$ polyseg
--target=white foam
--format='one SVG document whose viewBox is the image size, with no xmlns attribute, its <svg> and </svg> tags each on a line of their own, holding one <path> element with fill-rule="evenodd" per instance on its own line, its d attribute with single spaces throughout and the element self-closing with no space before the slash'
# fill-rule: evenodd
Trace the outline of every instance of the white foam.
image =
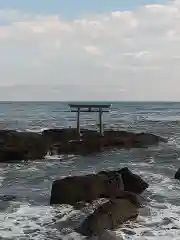
<svg viewBox="0 0 180 240">
<path fill-rule="evenodd" d="M 3 175 L 4 173 L 4 169 L 2 168 L 0 168 L 1 175 L 0 178 L 0 188 L 3 184 L 4 179 L 5 181 L 5 176 Z"/>
<path fill-rule="evenodd" d="M 2 238 L 13 239 L 18 239 L 21 237 L 27 237 L 28 235 L 28 239 L 34 239 L 34 240 L 38 239 L 42 240 L 46 239 L 46 236 L 49 235 L 50 239 L 54 236 L 61 236 L 60 232 L 53 226 L 53 222 L 52 219 L 55 214 L 55 210 L 51 207 L 39 206 L 34 207 L 29 205 L 20 205 L 20 206 L 17 210 L 13 209 L 13 213 L 10 208 L 8 209 L 6 213 L 0 213 L 0 235 Z M 60 209 L 61 213 L 61 214 L 71 212 L 70 209 L 64 207 L 64 208 Z"/>
<path fill-rule="evenodd" d="M 41 133 L 46 130 L 49 130 L 49 128 L 45 127 L 44 128 L 34 129 L 26 129 L 27 133 L 28 132 Z"/>
</svg>

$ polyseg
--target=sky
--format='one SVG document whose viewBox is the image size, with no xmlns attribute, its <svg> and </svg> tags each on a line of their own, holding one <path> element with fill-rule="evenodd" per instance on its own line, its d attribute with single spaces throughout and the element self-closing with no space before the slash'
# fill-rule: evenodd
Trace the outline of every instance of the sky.
<svg viewBox="0 0 180 240">
<path fill-rule="evenodd" d="M 8 0 L 4 1 L 0 0 L 0 100 L 26 100 L 78 101 L 82 100 L 115 101 L 180 101 L 180 0 L 135 0 L 128 0 L 124 1 L 116 0 L 33 0 Z"/>
</svg>

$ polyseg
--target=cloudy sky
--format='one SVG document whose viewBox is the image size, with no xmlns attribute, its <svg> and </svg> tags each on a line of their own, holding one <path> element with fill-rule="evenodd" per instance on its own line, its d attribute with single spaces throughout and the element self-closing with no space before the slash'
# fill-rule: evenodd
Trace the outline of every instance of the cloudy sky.
<svg viewBox="0 0 180 240">
<path fill-rule="evenodd" d="M 180 0 L 168 1 L 162 0 L 68 0 L 0 0 L 0 100 L 102 100 L 169 101 L 180 101 Z"/>
</svg>

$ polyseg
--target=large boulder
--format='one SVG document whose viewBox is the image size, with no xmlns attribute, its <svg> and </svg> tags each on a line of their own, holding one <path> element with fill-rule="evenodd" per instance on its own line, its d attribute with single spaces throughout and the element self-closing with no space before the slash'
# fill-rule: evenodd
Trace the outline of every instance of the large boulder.
<svg viewBox="0 0 180 240">
<path fill-rule="evenodd" d="M 120 195 L 120 190 L 121 192 L 124 188 L 123 184 L 120 174 L 111 176 L 105 175 L 100 175 L 90 174 L 92 175 L 67 177 L 53 182 L 51 192 L 50 204 L 66 204 L 75 205 L 76 203 L 81 201 L 86 202 L 91 202 L 100 198 L 111 197 L 115 196 Z"/>
<path fill-rule="evenodd" d="M 103 204 L 99 207 L 91 214 L 84 220 L 80 227 L 76 229 L 77 232 L 85 236 L 99 236 L 103 234 L 106 229 L 110 230 L 114 230 L 115 229 L 122 224 L 129 220 L 131 220 L 136 219 L 139 213 L 138 210 L 140 206 L 140 202 L 137 206 L 132 203 L 129 199 L 111 199 L 111 200 Z"/>
<path fill-rule="evenodd" d="M 99 172 L 99 173 L 97 174 L 102 175 L 104 174 L 110 176 L 108 177 L 115 175 L 117 176 L 119 174 L 122 178 L 124 186 L 124 191 L 132 192 L 133 193 L 140 194 L 146 190 L 149 186 L 149 184 L 142 179 L 141 176 L 138 175 L 133 173 L 128 167 L 125 167 L 119 170 L 110 171 L 108 170 Z"/>
<path fill-rule="evenodd" d="M 142 179 L 142 177 L 132 172 L 131 171 L 128 167 L 124 167 L 124 168 L 118 170 L 110 171 L 108 170 L 99 172 L 98 174 L 101 175 L 105 174 L 106 175 L 111 176 L 111 177 L 115 175 L 117 176 L 119 174 L 122 178 L 124 186 L 124 191 L 132 192 L 133 193 L 140 194 L 144 192 L 149 186 L 149 184 Z"/>
</svg>

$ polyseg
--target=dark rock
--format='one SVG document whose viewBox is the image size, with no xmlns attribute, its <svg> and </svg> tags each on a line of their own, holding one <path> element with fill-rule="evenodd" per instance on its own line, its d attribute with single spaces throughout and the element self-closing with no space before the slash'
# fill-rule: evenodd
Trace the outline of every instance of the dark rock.
<svg viewBox="0 0 180 240">
<path fill-rule="evenodd" d="M 139 175 L 133 173 L 129 170 L 130 169 L 126 167 L 121 169 L 116 171 L 117 170 L 111 171 L 102 171 L 97 174 L 108 174 L 106 175 L 111 176 L 119 174 L 122 176 L 124 187 L 124 191 L 132 192 L 133 193 L 140 194 L 144 191 L 149 187 L 149 184 L 144 181 Z"/>
<path fill-rule="evenodd" d="M 69 128 L 65 129 L 66 128 L 62 129 L 52 129 L 44 130 L 42 133 L 42 135 L 46 141 L 53 143 L 67 142 L 71 140 L 74 140 L 78 138 L 78 134 L 76 129 L 74 128 Z"/>
<path fill-rule="evenodd" d="M 85 155 L 92 154 L 107 150 L 114 148 L 125 148 L 142 147 L 146 147 L 150 145 L 158 144 L 160 142 L 167 142 L 167 140 L 161 137 L 151 134 L 145 133 L 141 133 L 137 134 L 129 132 L 123 131 L 119 131 L 107 130 L 104 132 L 104 136 L 100 136 L 97 131 L 85 129 L 81 129 L 81 136 L 79 136 L 75 128 L 69 128 L 65 129 L 51 129 L 43 131 L 42 134 L 35 133 L 29 132 L 18 132 L 14 130 L 0 130 L 0 162 L 6 161 L 21 160 L 31 160 L 42 159 L 49 151 L 51 155 L 55 152 L 60 155 L 63 154 L 70 154 Z"/>
<path fill-rule="evenodd" d="M 109 145 L 116 146 L 121 146 L 129 148 L 136 147 L 140 147 L 154 145 L 158 144 L 160 142 L 164 142 L 165 144 L 168 140 L 159 136 L 153 134 L 147 133 L 135 133 L 123 131 L 105 131 L 104 136 L 106 140 Z"/>
<path fill-rule="evenodd" d="M 3 138 L 0 132 L 0 136 L 1 141 L 0 150 L 0 162 L 5 162 L 17 160 L 31 160 L 42 159 L 47 154 L 48 148 L 48 147 L 43 140 L 42 136 L 41 135 L 37 133 L 27 132 L 18 132 L 14 131 L 9 133 L 5 134 L 5 132 Z"/>
<path fill-rule="evenodd" d="M 25 153 L 22 151 L 11 149 L 1 149 L 0 152 L 0 162 L 13 162 L 25 160 Z"/>
<path fill-rule="evenodd" d="M 101 235 L 95 236 L 94 236 L 86 239 L 91 240 L 122 240 L 124 239 L 118 232 L 118 235 L 114 232 L 110 230 L 105 230 Z"/>
<path fill-rule="evenodd" d="M 177 172 L 176 172 L 174 177 L 176 177 L 174 178 L 180 180 L 180 167 Z"/>
<path fill-rule="evenodd" d="M 16 196 L 10 195 L 2 195 L 4 196 L 0 196 L 0 200 L 3 201 L 12 201 L 16 199 Z"/>
<path fill-rule="evenodd" d="M 133 173 L 129 170 L 130 169 L 126 167 L 119 170 L 118 173 L 120 173 L 122 177 L 124 185 L 124 190 L 127 191 L 132 192 L 138 194 L 140 194 L 146 190 L 149 186 L 149 184 L 142 179 L 141 176 L 138 175 Z"/>
<path fill-rule="evenodd" d="M 164 142 L 165 144 L 168 140 L 159 136 L 153 134 L 145 133 L 138 133 L 140 134 L 136 134 L 134 139 L 135 143 L 137 143 L 141 145 L 154 145 L 159 143 L 160 142 Z"/>
<path fill-rule="evenodd" d="M 136 219 L 139 213 L 138 212 L 138 208 L 127 199 L 113 199 L 103 204 L 99 207 L 91 214 L 84 220 L 80 227 L 76 229 L 77 232 L 85 236 L 98 236 L 102 234 L 106 230 L 113 230 L 117 228 L 120 225 L 126 222 L 126 221 Z"/>
<path fill-rule="evenodd" d="M 121 176 L 116 177 L 118 176 L 99 175 L 91 174 L 92 175 L 80 176 L 66 177 L 66 178 L 54 181 L 52 185 L 51 194 L 50 204 L 69 204 L 73 205 L 78 202 L 82 201 L 87 202 L 93 202 L 91 201 L 96 200 L 99 198 L 105 198 L 116 196 L 120 193 L 119 192 L 123 190 L 123 185 L 122 181 Z"/>
</svg>

